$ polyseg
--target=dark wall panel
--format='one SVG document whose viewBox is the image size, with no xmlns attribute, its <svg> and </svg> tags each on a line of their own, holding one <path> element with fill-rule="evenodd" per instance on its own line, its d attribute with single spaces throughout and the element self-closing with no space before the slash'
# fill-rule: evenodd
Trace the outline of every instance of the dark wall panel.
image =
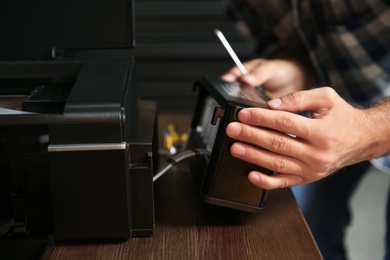
<svg viewBox="0 0 390 260">
<path fill-rule="evenodd" d="M 194 1 L 184 0 L 169 1 L 163 0 L 138 0 L 135 4 L 135 31 L 136 45 L 134 52 L 136 63 L 136 72 L 138 91 L 142 98 L 157 100 L 160 110 L 192 110 L 195 104 L 195 93 L 192 88 L 194 82 L 204 74 L 219 75 L 231 67 L 233 63 L 219 40 L 214 33 L 215 28 L 221 29 L 241 59 L 245 60 L 251 55 L 250 46 L 235 29 L 233 24 L 226 15 L 220 0 L 198 0 Z"/>
</svg>

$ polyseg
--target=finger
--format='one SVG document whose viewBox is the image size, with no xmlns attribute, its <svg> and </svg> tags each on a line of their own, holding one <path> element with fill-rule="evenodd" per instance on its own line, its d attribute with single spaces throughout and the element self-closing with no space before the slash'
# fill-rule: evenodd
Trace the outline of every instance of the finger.
<svg viewBox="0 0 390 260">
<path fill-rule="evenodd" d="M 240 71 L 236 65 L 235 67 L 231 68 L 231 69 L 221 76 L 221 79 L 229 82 L 235 82 L 239 81 L 239 80 L 242 75 Z"/>
<path fill-rule="evenodd" d="M 310 139 L 316 131 L 318 131 L 322 124 L 315 123 L 312 119 L 288 112 L 282 111 L 271 110 L 258 108 L 245 108 L 240 110 L 238 114 L 238 119 L 242 122 L 254 126 L 258 126 L 275 130 L 280 132 L 285 133 L 291 134 L 304 139 Z"/>
<path fill-rule="evenodd" d="M 248 178 L 252 183 L 258 187 L 263 188 L 261 189 L 269 190 L 289 187 L 301 184 L 307 183 L 301 176 L 297 175 L 286 174 L 280 173 L 270 176 L 267 175 L 256 171 L 253 171 L 249 173 Z"/>
<path fill-rule="evenodd" d="M 222 79 L 229 82 L 233 82 L 240 81 L 243 85 L 252 86 L 258 86 L 262 84 L 269 79 L 268 72 L 264 69 L 266 68 L 265 64 L 268 64 L 265 59 L 256 59 L 244 62 L 243 65 L 249 73 L 243 76 L 237 66 L 231 68 L 228 72 L 221 76 Z"/>
<path fill-rule="evenodd" d="M 315 89 L 295 92 L 279 98 L 271 100 L 267 103 L 270 109 L 278 110 L 282 110 L 292 112 L 312 111 L 316 111 L 319 109 L 327 109 L 333 104 L 333 100 L 338 97 L 336 93 L 332 88 L 328 87 L 323 87 Z"/>
<path fill-rule="evenodd" d="M 303 162 L 297 159 L 283 155 L 274 153 L 266 150 L 249 145 L 244 143 L 236 142 L 230 147 L 230 151 L 233 156 L 246 162 L 260 166 L 270 170 L 274 172 L 286 172 L 294 174 L 300 174 L 305 171 L 307 167 Z"/>
<path fill-rule="evenodd" d="M 267 60 L 265 59 L 257 58 L 259 59 L 254 59 L 246 61 L 243 64 L 244 66 L 248 71 L 252 71 L 253 70 L 257 67 L 265 63 L 267 63 Z"/>
<path fill-rule="evenodd" d="M 226 130 L 227 135 L 232 138 L 240 141 L 245 143 L 249 143 L 275 153 L 293 157 L 295 158 L 298 155 L 303 158 L 306 158 L 305 154 L 310 153 L 311 147 L 305 142 L 300 139 L 297 139 L 286 134 L 281 132 L 277 132 L 272 130 L 260 128 L 248 125 L 237 123 L 239 122 L 234 122 L 229 124 Z"/>
<path fill-rule="evenodd" d="M 244 65 L 247 69 L 249 72 L 248 74 L 244 75 L 240 78 L 240 80 L 243 84 L 251 86 L 258 86 L 263 84 L 269 80 L 272 74 L 273 73 L 269 70 L 268 61 L 261 59 L 255 59 L 257 60 L 252 60 L 245 63 L 244 64 Z"/>
</svg>

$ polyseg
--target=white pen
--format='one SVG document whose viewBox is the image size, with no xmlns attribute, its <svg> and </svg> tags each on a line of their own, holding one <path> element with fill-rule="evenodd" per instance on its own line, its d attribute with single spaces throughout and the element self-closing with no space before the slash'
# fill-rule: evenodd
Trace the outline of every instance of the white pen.
<svg viewBox="0 0 390 260">
<path fill-rule="evenodd" d="M 239 69 L 242 74 L 243 75 L 249 74 L 248 73 L 248 72 L 245 68 L 242 63 L 239 59 L 234 51 L 227 40 L 223 34 L 219 29 L 215 29 L 214 31 L 222 43 L 233 60 L 236 65 Z"/>
</svg>

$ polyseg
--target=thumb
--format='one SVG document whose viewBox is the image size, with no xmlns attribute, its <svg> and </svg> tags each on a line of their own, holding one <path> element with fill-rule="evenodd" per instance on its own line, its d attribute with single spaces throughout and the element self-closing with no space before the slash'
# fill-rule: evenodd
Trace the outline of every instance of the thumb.
<svg viewBox="0 0 390 260">
<path fill-rule="evenodd" d="M 292 112 L 313 111 L 330 107 L 332 104 L 334 99 L 337 95 L 333 89 L 329 87 L 320 88 L 296 92 L 268 101 L 267 104 L 270 109 L 276 110 L 280 110 Z"/>
</svg>

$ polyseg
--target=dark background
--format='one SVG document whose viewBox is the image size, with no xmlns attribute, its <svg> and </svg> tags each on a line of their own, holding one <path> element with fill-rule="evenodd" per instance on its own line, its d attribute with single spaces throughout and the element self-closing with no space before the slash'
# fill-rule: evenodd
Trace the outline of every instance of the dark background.
<svg viewBox="0 0 390 260">
<path fill-rule="evenodd" d="M 204 74 L 219 76 L 233 66 L 233 62 L 214 32 L 215 27 L 220 29 L 224 34 L 242 61 L 250 58 L 251 48 L 242 35 L 237 32 L 232 21 L 227 16 L 220 0 L 170 0 L 135 0 L 135 33 L 136 45 L 134 51 L 134 55 L 136 63 L 136 74 L 138 90 L 141 97 L 158 101 L 159 111 L 193 111 L 197 94 L 193 90 L 193 83 Z"/>
<path fill-rule="evenodd" d="M 159 111 L 192 111 L 195 103 L 195 94 L 192 90 L 193 83 L 204 74 L 218 76 L 234 65 L 230 58 L 214 32 L 215 28 L 221 29 L 242 61 L 248 59 L 251 53 L 251 47 L 235 29 L 233 23 L 228 17 L 220 0 L 134 0 L 134 6 L 130 0 L 87 0 L 83 1 L 73 0 L 40 1 L 16 0 L 0 2 L 0 61 L 32 60 L 36 62 L 43 60 L 69 60 L 128 59 L 134 56 L 136 67 L 133 75 L 141 98 L 157 100 Z"/>
</svg>

